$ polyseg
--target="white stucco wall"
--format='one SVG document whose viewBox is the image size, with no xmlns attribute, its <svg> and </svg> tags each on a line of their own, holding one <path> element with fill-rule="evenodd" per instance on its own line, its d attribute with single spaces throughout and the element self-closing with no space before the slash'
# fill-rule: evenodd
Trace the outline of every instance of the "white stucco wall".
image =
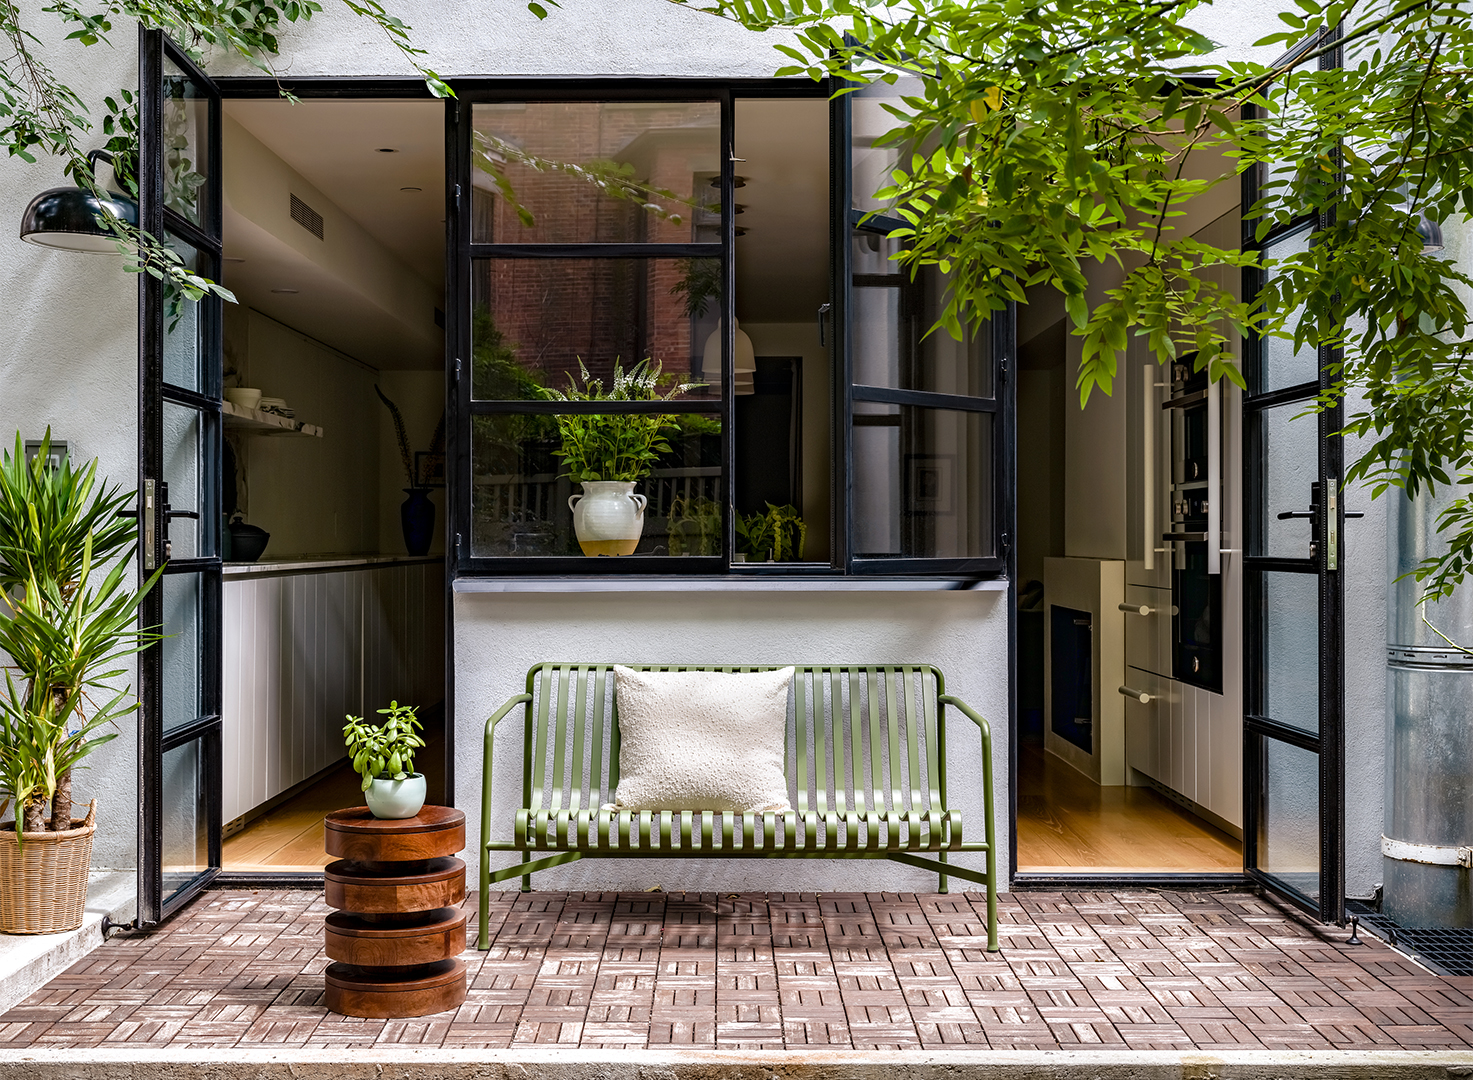
<svg viewBox="0 0 1473 1080">
<path fill-rule="evenodd" d="M 9 450 L 18 429 L 24 438 L 41 438 L 49 424 L 54 438 L 67 440 L 78 459 L 100 459 L 99 475 L 128 489 L 136 486 L 136 277 L 125 273 L 118 257 L 53 251 L 20 241 L 19 222 L 30 199 L 44 189 L 66 183 L 59 162 L 43 159 L 33 166 L 13 157 L 0 157 L 0 441 Z M 91 756 L 76 781 L 77 799 L 99 798 L 99 825 L 92 856 L 94 868 L 132 868 L 136 860 L 136 730 L 130 718 L 122 724 L 118 737 Z M 58 76 L 91 103 L 137 82 L 136 37 L 130 24 L 118 27 L 116 49 L 100 45 L 83 51 L 71 43 L 57 47 L 59 22 L 31 11 L 28 24 L 43 39 Z"/>
<path fill-rule="evenodd" d="M 478 853 L 484 721 L 508 698 L 522 691 L 527 670 L 540 660 L 737 664 L 926 662 L 938 665 L 946 676 L 948 689 L 991 721 L 999 866 L 1007 866 L 1007 594 L 999 591 L 935 592 L 809 592 L 793 593 L 665 592 L 661 593 L 463 594 L 456 596 L 457 804 L 468 818 L 467 862 Z M 534 887 L 552 889 L 684 889 L 837 891 L 861 889 L 935 890 L 935 875 L 891 864 L 834 862 L 598 859 L 560 867 L 534 878 Z M 983 839 L 980 741 L 970 720 L 952 715 L 947 730 L 949 801 L 963 815 L 966 839 Z M 522 800 L 523 732 L 519 714 L 498 727 L 494 757 L 493 837 L 509 840 L 513 817 Z M 493 868 L 517 863 L 515 853 L 496 853 Z M 983 868 L 979 856 L 957 857 L 957 863 Z M 516 878 L 501 887 L 520 887 Z"/>
</svg>

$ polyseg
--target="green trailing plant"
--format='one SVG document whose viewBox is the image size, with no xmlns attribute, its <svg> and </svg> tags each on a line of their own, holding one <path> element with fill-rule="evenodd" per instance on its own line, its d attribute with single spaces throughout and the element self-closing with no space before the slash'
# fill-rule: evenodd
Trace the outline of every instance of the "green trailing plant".
<svg viewBox="0 0 1473 1080">
<path fill-rule="evenodd" d="M 28 464 L 21 438 L 0 463 L 0 649 L 10 660 L 0 701 L 0 785 L 15 804 L 16 832 L 60 831 L 71 827 L 72 773 L 78 763 L 118 734 L 109 728 L 140 707 L 128 688 L 118 689 L 115 681 L 127 673 L 123 661 L 159 639 L 157 631 L 136 626 L 141 600 L 158 581 L 160 569 L 138 588 L 131 585 L 131 553 L 137 525 L 116 515 L 133 500 L 119 487 L 98 482 L 96 461 L 78 470 L 66 459 L 52 465 L 49 430 L 37 456 Z"/>
<path fill-rule="evenodd" d="M 782 73 L 845 80 L 841 92 L 880 92 L 892 126 L 879 142 L 895 152 L 894 167 L 870 195 L 904 225 L 888 234 L 903 243 L 897 272 L 944 274 L 949 292 L 936 328 L 957 337 L 1009 303 L 1060 297 L 1081 350 L 1076 383 L 1082 405 L 1094 391 L 1110 393 L 1128 344 L 1140 340 L 1162 364 L 1195 350 L 1198 369 L 1243 385 L 1233 340 L 1254 334 L 1282 339 L 1284 351 L 1338 351 L 1320 408 L 1349 412 L 1343 428 L 1362 452 L 1347 472 L 1347 483 L 1366 481 L 1374 494 L 1473 481 L 1473 281 L 1450 251 L 1425 253 L 1417 230 L 1422 214 L 1446 230 L 1473 219 L 1473 110 L 1468 106 L 1473 57 L 1473 0 L 1291 0 L 1262 12 L 1261 56 L 1305 43 L 1281 61 L 1230 59 L 1199 28 L 1206 0 L 1084 0 L 1047 4 L 976 0 L 690 0 L 687 4 L 758 30 L 781 29 Z M 1244 215 L 1258 239 L 1294 218 L 1319 222 L 1313 242 L 1297 252 L 1264 256 L 1231 242 L 1216 246 L 1187 233 L 1183 205 L 1223 183 L 1232 191 L 1250 169 L 1267 181 Z M 1415 570 L 1427 597 L 1447 595 L 1473 570 L 1473 505 L 1459 499 L 1438 522 L 1449 548 Z M 1256 264 L 1267 284 L 1259 297 L 1240 300 L 1226 282 Z M 1088 268 L 1110 263 L 1119 284 L 1088 300 Z"/>
<path fill-rule="evenodd" d="M 420 734 L 422 726 L 417 719 L 417 708 L 391 701 L 390 706 L 376 712 L 388 718 L 380 725 L 368 723 L 364 718 L 348 715 L 343 734 L 354 769 L 361 777 L 361 790 L 368 791 L 374 779 L 404 780 L 413 774 L 414 752 L 426 745 Z"/>
<path fill-rule="evenodd" d="M 676 417 L 670 413 L 562 413 L 556 417 L 562 447 L 554 453 L 562 462 L 567 474 L 574 482 L 603 481 L 639 481 L 649 474 L 660 456 L 671 451 L 666 432 L 677 427 Z M 680 382 L 661 391 L 661 365 L 648 357 L 626 371 L 616 359 L 612 386 L 606 390 L 601 379 L 593 378 L 579 359 L 581 382 L 570 375 L 568 390 L 544 389 L 546 399 L 565 402 L 616 402 L 669 400 L 704 384 Z"/>
<path fill-rule="evenodd" d="M 671 556 L 692 555 L 699 556 L 719 554 L 721 549 L 721 532 L 722 520 L 721 505 L 716 500 L 702 496 L 681 496 L 671 502 L 668 514 L 668 549 Z"/>
<path fill-rule="evenodd" d="M 764 559 L 769 556 L 776 562 L 801 560 L 806 541 L 806 526 L 797 509 L 790 504 L 780 507 L 768 502 L 766 512 L 736 516 L 735 527 L 738 551 L 755 559 Z"/>
</svg>

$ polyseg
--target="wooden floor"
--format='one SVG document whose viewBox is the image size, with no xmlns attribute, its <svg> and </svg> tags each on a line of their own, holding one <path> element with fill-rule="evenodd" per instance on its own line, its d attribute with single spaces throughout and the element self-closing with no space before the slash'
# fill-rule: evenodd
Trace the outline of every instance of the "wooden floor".
<svg viewBox="0 0 1473 1080">
<path fill-rule="evenodd" d="M 359 779 L 349 763 L 345 762 L 320 781 L 254 821 L 243 830 L 225 839 L 222 852 L 224 869 L 230 871 L 266 871 L 319 870 L 332 860 L 324 851 L 324 816 L 339 808 L 361 805 L 363 801 Z"/>
<path fill-rule="evenodd" d="M 1242 843 L 1146 787 L 1101 787 L 1035 743 L 1019 747 L 1018 809 L 1018 869 L 1031 872 L 1237 872 L 1242 870 Z"/>
</svg>

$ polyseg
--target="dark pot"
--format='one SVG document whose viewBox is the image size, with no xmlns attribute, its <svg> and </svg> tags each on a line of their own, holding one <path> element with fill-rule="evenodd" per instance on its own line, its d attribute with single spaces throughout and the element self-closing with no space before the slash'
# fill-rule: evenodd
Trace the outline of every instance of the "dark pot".
<svg viewBox="0 0 1473 1080">
<path fill-rule="evenodd" d="M 230 557 L 233 562 L 256 562 L 264 552 L 270 537 L 269 533 L 259 527 L 240 521 L 234 521 L 229 525 L 230 545 Z"/>
<path fill-rule="evenodd" d="M 408 497 L 401 505 L 401 523 L 405 545 L 409 555 L 420 556 L 427 554 L 433 537 L 436 510 L 429 498 L 429 490 L 424 488 L 404 489 Z"/>
</svg>

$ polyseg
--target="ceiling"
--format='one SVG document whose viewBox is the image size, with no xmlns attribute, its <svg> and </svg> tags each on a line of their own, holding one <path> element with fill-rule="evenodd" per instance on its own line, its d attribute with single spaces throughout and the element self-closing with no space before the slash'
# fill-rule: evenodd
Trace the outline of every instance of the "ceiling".
<svg viewBox="0 0 1473 1080">
<path fill-rule="evenodd" d="M 304 100 L 294 104 L 278 99 L 225 101 L 223 110 L 320 191 L 421 278 L 439 290 L 444 284 L 445 154 L 444 104 L 436 101 L 339 100 Z M 417 192 L 402 191 L 406 187 L 419 187 Z"/>
</svg>

